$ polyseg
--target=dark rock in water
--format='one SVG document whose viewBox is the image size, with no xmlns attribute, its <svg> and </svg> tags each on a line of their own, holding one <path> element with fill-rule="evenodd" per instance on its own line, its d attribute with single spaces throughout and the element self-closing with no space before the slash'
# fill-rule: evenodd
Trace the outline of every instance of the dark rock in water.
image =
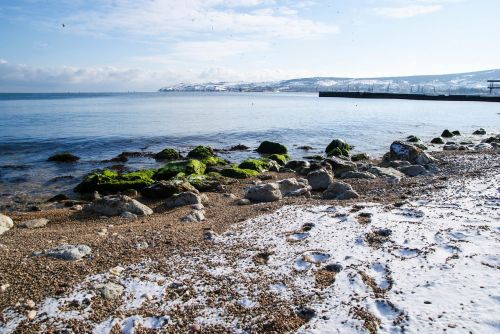
<svg viewBox="0 0 500 334">
<path fill-rule="evenodd" d="M 321 161 L 325 158 L 321 155 L 311 155 L 309 156 L 304 156 L 303 158 L 308 160 Z"/>
<path fill-rule="evenodd" d="M 351 156 L 351 160 L 355 162 L 359 161 L 368 160 L 369 160 L 370 157 L 365 153 L 359 153 Z"/>
<path fill-rule="evenodd" d="M 47 202 L 58 202 L 62 201 L 67 200 L 70 198 L 67 195 L 63 194 L 60 194 L 56 195 L 47 200 Z"/>
<path fill-rule="evenodd" d="M 156 160 L 165 161 L 170 161 L 183 159 L 180 153 L 176 150 L 172 148 L 166 148 L 154 155 L 154 159 Z"/>
<path fill-rule="evenodd" d="M 166 180 L 171 178 L 175 176 L 180 173 L 184 173 L 185 175 L 198 174 L 204 174 L 206 167 L 204 163 L 199 160 L 193 159 L 183 161 L 175 161 L 166 163 L 163 167 L 158 170 L 154 177 L 158 180 Z"/>
<path fill-rule="evenodd" d="M 113 162 L 127 162 L 129 160 L 127 156 L 123 155 L 122 156 L 121 154 L 116 157 L 115 157 L 108 161 Z"/>
<path fill-rule="evenodd" d="M 456 130 L 451 132 L 453 133 L 452 134 L 455 136 L 461 136 L 461 135 L 460 131 Z"/>
<path fill-rule="evenodd" d="M 326 147 L 325 152 L 328 156 L 347 156 L 347 158 L 350 154 L 350 151 L 352 147 L 342 139 L 335 139 L 330 142 L 330 144 Z"/>
<path fill-rule="evenodd" d="M 486 135 L 486 130 L 483 128 L 481 128 L 473 132 L 473 135 Z"/>
<path fill-rule="evenodd" d="M 240 144 L 232 146 L 227 150 L 232 151 L 244 151 L 249 149 L 249 147 L 245 145 L 241 144 Z"/>
<path fill-rule="evenodd" d="M 306 150 L 306 151 L 308 150 L 312 150 L 313 148 L 313 147 L 306 145 L 305 146 L 301 146 L 297 147 L 297 149 Z"/>
<path fill-rule="evenodd" d="M 492 136 L 488 138 L 481 141 L 483 143 L 489 143 L 487 144 L 496 143 L 500 143 L 500 138 L 499 136 L 495 137 Z"/>
<path fill-rule="evenodd" d="M 433 138 L 431 141 L 432 144 L 444 144 L 444 142 L 442 138 L 440 137 L 435 137 L 437 138 Z"/>
<path fill-rule="evenodd" d="M 409 142 L 416 143 L 420 141 L 420 140 L 417 136 L 411 135 L 407 137 L 407 141 Z"/>
<path fill-rule="evenodd" d="M 68 152 L 62 152 L 64 153 L 59 153 L 52 156 L 48 158 L 48 161 L 58 162 L 62 162 L 66 163 L 75 162 L 79 160 L 80 158 Z"/>
<path fill-rule="evenodd" d="M 80 184 L 75 187 L 75 192 L 82 193 L 89 193 L 95 191 L 108 192 L 110 193 L 132 189 L 140 190 L 154 183 L 153 177 L 156 171 L 152 170 L 142 170 L 123 174 L 110 170 L 106 170 L 102 171 L 98 171 L 88 174 Z"/>
<path fill-rule="evenodd" d="M 441 137 L 446 138 L 450 138 L 454 136 L 452 132 L 451 132 L 447 129 L 446 129 L 442 132 Z"/>
<path fill-rule="evenodd" d="M 290 159 L 289 155 L 287 154 L 272 154 L 270 155 L 266 155 L 266 157 L 265 158 L 276 162 L 281 166 L 285 166 L 285 165 Z"/>
<path fill-rule="evenodd" d="M 286 154 L 288 153 L 288 149 L 283 145 L 279 143 L 275 142 L 267 141 L 263 141 L 259 146 L 256 151 L 261 154 Z"/>
<path fill-rule="evenodd" d="M 179 193 L 186 192 L 190 191 L 196 193 L 198 192 L 190 183 L 186 182 L 166 181 L 162 180 L 155 183 L 147 187 L 142 190 L 142 194 L 147 197 L 152 198 L 167 198 Z"/>
</svg>

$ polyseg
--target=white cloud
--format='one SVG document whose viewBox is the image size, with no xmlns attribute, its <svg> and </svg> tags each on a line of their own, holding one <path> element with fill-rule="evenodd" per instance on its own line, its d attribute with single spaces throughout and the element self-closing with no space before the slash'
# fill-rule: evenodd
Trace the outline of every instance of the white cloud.
<svg viewBox="0 0 500 334">
<path fill-rule="evenodd" d="M 441 5 L 412 5 L 408 6 L 392 7 L 387 7 L 375 8 L 374 10 L 377 15 L 386 17 L 391 18 L 401 19 L 408 18 L 424 14 L 428 14 L 436 12 L 442 9 L 444 7 Z"/>
</svg>

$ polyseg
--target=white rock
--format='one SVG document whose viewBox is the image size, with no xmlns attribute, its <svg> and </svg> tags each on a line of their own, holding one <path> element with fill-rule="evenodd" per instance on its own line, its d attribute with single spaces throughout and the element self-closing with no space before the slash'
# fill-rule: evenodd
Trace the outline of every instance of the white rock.
<svg viewBox="0 0 500 334">
<path fill-rule="evenodd" d="M 240 199 L 236 201 L 236 204 L 241 206 L 246 205 L 250 205 L 252 204 L 251 201 L 245 198 L 241 199 Z"/>
<path fill-rule="evenodd" d="M 139 217 L 135 214 L 127 211 L 120 214 L 121 219 L 122 218 L 129 219 L 136 219 Z"/>
<path fill-rule="evenodd" d="M 204 211 L 200 210 L 196 210 L 187 215 L 182 218 L 181 217 L 181 221 L 186 222 L 199 222 L 205 220 Z"/>
<path fill-rule="evenodd" d="M 13 220 L 9 217 L 5 215 L 1 214 L 0 215 L 0 235 L 14 226 Z M 3 229 L 3 232 L 2 231 Z"/>
<path fill-rule="evenodd" d="M 120 276 L 123 271 L 125 270 L 124 268 L 120 266 L 115 266 L 117 267 L 110 268 L 109 271 L 112 275 L 119 276 Z"/>
<path fill-rule="evenodd" d="M 53 248 L 41 254 L 45 256 L 63 260 L 78 260 L 82 258 L 91 253 L 91 248 L 86 245 L 70 245 L 66 244 Z"/>
<path fill-rule="evenodd" d="M 37 315 L 37 311 L 33 310 L 31 310 L 27 312 L 27 319 L 29 320 L 33 320 Z"/>
<path fill-rule="evenodd" d="M 251 201 L 256 202 L 268 202 L 279 201 L 282 197 L 281 192 L 277 183 L 268 183 L 254 186 L 249 188 L 246 193 L 245 197 Z"/>
<path fill-rule="evenodd" d="M 322 197 L 324 199 L 328 199 L 345 200 L 349 199 L 358 198 L 359 196 L 348 183 L 340 182 L 340 181 L 336 181 L 331 183 L 329 187 L 323 192 Z"/>
<path fill-rule="evenodd" d="M 18 227 L 22 228 L 26 228 L 30 229 L 43 227 L 47 225 L 49 221 L 50 220 L 43 218 L 39 218 L 41 219 L 35 219 L 22 222 L 17 225 Z"/>
<path fill-rule="evenodd" d="M 197 194 L 193 192 L 183 192 L 175 195 L 167 199 L 166 203 L 167 207 L 171 208 L 189 205 L 197 204 L 201 204 L 202 202 L 200 195 Z"/>
<path fill-rule="evenodd" d="M 204 205 L 200 203 L 196 204 L 191 205 L 191 208 L 194 210 L 202 210 L 204 209 Z"/>
<path fill-rule="evenodd" d="M 277 182 L 277 183 L 282 194 L 282 196 L 300 196 L 305 194 L 312 189 L 309 185 L 307 179 L 302 179 L 298 180 L 294 178 L 288 178 L 290 179 L 285 179 Z"/>
<path fill-rule="evenodd" d="M 331 173 L 330 173 L 326 170 L 322 168 L 321 169 L 315 170 L 309 173 L 308 172 L 307 178 L 308 182 L 312 189 L 313 190 L 322 190 L 327 189 L 329 185 L 333 182 L 333 177 Z"/>
<path fill-rule="evenodd" d="M 121 195 L 117 195 L 113 196 L 106 196 L 93 202 L 85 207 L 85 211 L 89 211 L 89 212 L 107 216 L 117 216 L 127 211 L 133 213 L 137 215 L 149 215 L 153 214 L 153 210 L 145 205 L 127 196 Z"/>
<path fill-rule="evenodd" d="M 97 284 L 95 285 L 95 289 L 99 291 L 102 297 L 109 300 L 118 298 L 119 297 L 123 294 L 124 288 L 123 286 L 118 284 L 112 283 L 108 283 L 104 284 Z"/>
</svg>

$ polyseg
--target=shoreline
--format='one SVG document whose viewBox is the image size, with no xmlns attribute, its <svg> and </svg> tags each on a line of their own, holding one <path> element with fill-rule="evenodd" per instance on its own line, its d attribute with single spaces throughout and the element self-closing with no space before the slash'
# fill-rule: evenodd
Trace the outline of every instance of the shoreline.
<svg viewBox="0 0 500 334">
<path fill-rule="evenodd" d="M 220 193 L 207 193 L 206 220 L 199 223 L 182 223 L 179 219 L 191 210 L 186 207 L 170 210 L 160 203 L 144 202 L 154 208 L 155 214 L 132 221 L 118 217 L 103 218 L 86 216 L 64 208 L 35 212 L 19 212 L 10 216 L 16 221 L 37 218 L 49 218 L 52 222 L 43 228 L 33 230 L 14 228 L 0 237 L 1 248 L 0 265 L 5 270 L 0 279 L 0 285 L 10 284 L 1 294 L 1 318 L 10 328 L 27 332 L 37 332 L 61 322 L 52 314 L 37 314 L 34 320 L 27 320 L 26 315 L 30 308 L 25 305 L 27 301 L 34 301 L 37 312 L 48 301 L 47 297 L 59 299 L 63 310 L 73 306 L 75 312 L 91 312 L 91 317 L 84 321 L 73 319 L 68 326 L 88 330 L 99 323 L 105 322 L 111 314 L 118 315 L 119 320 L 109 322 L 112 326 L 125 326 L 124 320 L 140 314 L 142 319 L 136 318 L 137 326 L 147 327 L 152 323 L 161 324 L 168 332 L 180 332 L 192 329 L 196 325 L 205 330 L 238 331 L 207 320 L 201 321 L 195 310 L 159 309 L 152 305 L 163 305 L 164 293 L 177 293 L 169 290 L 181 271 L 200 265 L 188 260 L 221 253 L 228 257 L 249 248 L 254 257 L 259 251 L 255 247 L 234 243 L 234 233 L 257 233 L 257 242 L 264 242 L 261 252 L 266 252 L 264 239 L 258 236 L 267 228 L 251 229 L 256 221 L 267 223 L 282 219 L 284 214 L 294 214 L 326 205 L 342 208 L 352 207 L 359 203 L 372 203 L 379 207 L 403 208 L 406 203 L 440 191 L 452 183 L 483 175 L 498 183 L 498 177 L 488 172 L 498 170 L 499 162 L 498 152 L 444 151 L 432 154 L 438 158 L 440 171 L 434 175 L 403 178 L 400 183 L 391 183 L 384 179 L 366 180 L 353 179 L 348 181 L 362 198 L 347 201 L 323 200 L 318 198 L 286 197 L 282 201 L 244 206 L 235 205 L 233 197 Z M 230 313 L 242 324 L 250 325 L 244 314 L 252 312 L 261 317 L 269 311 L 265 306 L 279 302 L 280 308 L 276 311 L 274 325 L 280 331 L 294 331 L 307 324 L 307 318 L 297 309 L 308 308 L 313 301 L 307 293 L 284 301 L 267 292 L 265 300 L 258 300 L 261 304 L 252 311 L 255 300 L 243 301 L 232 306 Z M 145 290 L 135 297 L 125 292 L 124 301 L 134 298 L 141 300 L 139 308 L 134 310 L 116 309 L 120 304 L 100 298 L 92 287 L 98 281 L 112 281 L 126 285 L 126 280 L 139 277 L 146 282 L 151 273 L 163 275 L 164 283 L 170 279 L 170 284 L 154 284 L 161 287 L 161 298 L 153 293 L 152 300 Z M 92 249 L 91 257 L 76 261 L 63 261 L 31 256 L 33 253 L 62 243 L 75 244 L 88 244 Z M 207 275 L 208 268 L 196 272 L 201 277 L 190 283 L 203 282 L 215 284 L 214 279 L 232 279 L 232 275 L 219 268 L 225 264 L 216 262 L 210 265 L 215 276 Z M 83 291 L 90 296 L 91 309 L 84 305 L 81 293 L 70 298 L 81 300 L 68 307 L 69 297 L 82 282 L 90 282 Z M 238 198 L 243 197 L 245 189 L 257 179 L 240 181 L 230 186 L 228 192 Z M 246 261 L 245 266 L 235 268 L 251 273 L 261 267 Z M 270 173 L 274 180 L 296 177 L 295 173 Z M 125 268 L 124 274 L 110 275 L 109 270 L 118 266 Z M 204 240 L 208 229 L 214 233 L 215 241 Z M 166 259 L 175 259 L 176 264 L 172 267 L 161 264 Z M 215 246 L 219 237 L 225 237 L 222 250 Z M 299 228 L 293 224 L 278 234 L 282 235 L 287 231 Z M 247 277 L 239 284 L 253 286 Z M 312 272 L 317 272 L 323 265 L 312 265 Z M 362 328 L 362 324 L 351 315 L 350 319 Z M 328 283 L 331 273 L 321 273 Z M 140 263 L 147 263 L 146 270 L 142 273 L 141 267 Z M 169 322 L 157 320 L 167 314 Z M 140 243 L 146 243 L 148 248 L 138 249 Z M 318 322 L 316 313 L 310 325 Z M 211 320 L 215 315 L 208 313 L 206 317 Z M 196 293 L 193 285 L 188 290 Z M 226 292 L 218 294 L 229 298 Z M 250 257 L 246 252 L 242 259 Z M 238 295 L 230 294 L 232 300 Z"/>
</svg>

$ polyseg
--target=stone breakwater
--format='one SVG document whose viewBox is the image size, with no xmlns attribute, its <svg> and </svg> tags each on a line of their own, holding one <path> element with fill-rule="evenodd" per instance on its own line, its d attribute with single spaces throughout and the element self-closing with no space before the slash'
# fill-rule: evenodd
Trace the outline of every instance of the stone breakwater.
<svg viewBox="0 0 500 334">
<path fill-rule="evenodd" d="M 105 175 L 106 171 L 91 173 L 82 183 L 82 199 L 72 199 L 59 195 L 38 212 L 16 212 L 1 216 L 0 265 L 5 269 L 0 276 L 0 329 L 7 333 L 19 331 L 44 333 L 56 330 L 104 333 L 116 331 L 131 333 L 149 329 L 171 332 L 286 332 L 301 331 L 323 333 L 332 328 L 345 332 L 439 331 L 452 328 L 470 331 L 487 332 L 499 321 L 490 310 L 498 306 L 491 296 L 499 293 L 493 280 L 500 264 L 496 258 L 498 226 L 498 136 L 476 134 L 470 142 L 458 141 L 456 151 L 429 152 L 415 136 L 394 142 L 381 160 L 371 160 L 364 156 L 352 154 L 350 145 L 339 139 L 333 140 L 322 157 L 309 160 L 289 160 L 285 146 L 266 141 L 259 148 L 261 159 L 249 159 L 236 166 L 223 161 L 209 148 L 199 146 L 183 160 L 175 160 L 150 174 L 140 170 L 135 178 L 121 174 Z M 150 185 L 132 187 L 149 178 Z M 159 175 L 171 175 L 166 179 L 157 179 Z"/>
</svg>

